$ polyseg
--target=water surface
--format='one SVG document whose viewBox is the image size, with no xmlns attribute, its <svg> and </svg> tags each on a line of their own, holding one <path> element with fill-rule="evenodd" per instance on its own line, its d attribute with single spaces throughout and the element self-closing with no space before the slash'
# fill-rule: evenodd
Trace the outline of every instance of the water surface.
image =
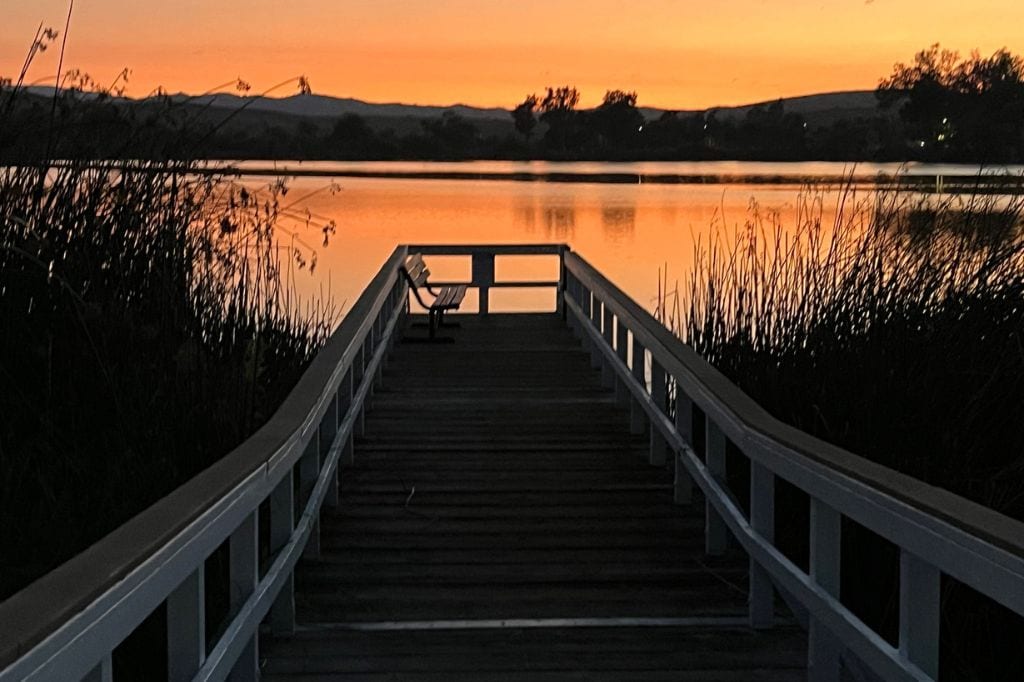
<svg viewBox="0 0 1024 682">
<path fill-rule="evenodd" d="M 300 240 L 317 251 L 318 265 L 313 277 L 303 272 L 295 274 L 296 286 L 305 296 L 326 292 L 348 308 L 398 243 L 567 243 L 643 305 L 650 307 L 657 296 L 659 270 L 667 269 L 670 288 L 691 269 L 695 245 L 720 237 L 731 241 L 731 234 L 756 216 L 773 217 L 792 230 L 808 196 L 803 181 L 811 174 L 840 174 L 850 165 L 814 163 L 776 164 L 730 162 L 654 164 L 565 164 L 505 162 L 435 163 L 382 162 L 330 164 L 278 162 L 278 166 L 316 168 L 326 176 L 291 177 L 288 200 L 310 209 L 311 227 L 296 227 Z M 578 174 L 630 167 L 630 172 L 688 172 L 705 175 L 730 173 L 737 178 L 766 173 L 792 179 L 788 182 L 753 183 L 728 181 L 682 184 L 599 182 L 520 182 L 498 179 L 455 179 L 443 177 L 351 177 L 344 170 L 405 171 L 444 174 L 455 168 L 500 172 L 527 166 Z M 498 279 L 557 279 L 556 259 L 498 258 Z M 542 290 L 492 291 L 492 311 L 553 306 L 554 294 Z M 469 280 L 469 258 L 427 258 L 435 278 Z M 840 195 L 834 186 L 819 195 L 824 222 L 833 221 Z M 917 172 L 977 172 L 976 166 L 918 167 Z M 318 227 L 328 220 L 336 221 L 337 232 L 323 248 Z M 255 185 L 270 183 L 266 178 L 248 177 L 245 182 Z M 471 311 L 477 304 L 470 293 L 465 307 Z M 857 189 L 861 199 L 870 195 L 870 188 Z M 274 162 L 248 162 L 265 168 Z M 895 171 L 898 165 L 888 164 L 883 171 Z M 881 173 L 882 164 L 869 167 Z"/>
</svg>

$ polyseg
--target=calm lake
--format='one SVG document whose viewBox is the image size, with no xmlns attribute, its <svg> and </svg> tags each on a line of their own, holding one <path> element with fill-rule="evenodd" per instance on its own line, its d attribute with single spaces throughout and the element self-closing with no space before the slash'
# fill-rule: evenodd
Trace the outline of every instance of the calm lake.
<svg viewBox="0 0 1024 682">
<path fill-rule="evenodd" d="M 836 186 L 853 171 L 859 181 L 901 172 L 926 178 L 975 176 L 977 166 L 819 163 L 757 163 L 731 162 L 630 163 L 466 162 L 462 163 L 356 162 L 284 162 L 254 161 L 237 164 L 247 186 L 265 185 L 275 179 L 249 173 L 286 176 L 289 190 L 284 202 L 304 215 L 307 208 L 312 217 L 308 229 L 302 220 L 291 223 L 301 249 L 317 251 L 317 267 L 313 275 L 303 271 L 294 274 L 295 286 L 304 297 L 327 293 L 346 311 L 398 243 L 568 243 L 643 305 L 651 306 L 658 292 L 658 270 L 667 268 L 670 289 L 690 271 L 695 245 L 717 237 L 728 239 L 758 212 L 764 218 L 775 216 L 786 229 L 792 229 L 811 197 L 805 188 L 808 181 L 829 182 L 825 191 L 817 193 L 826 225 L 833 221 L 840 196 Z M 496 265 L 498 279 L 557 279 L 555 258 L 498 257 Z M 545 290 L 492 290 L 492 311 L 554 307 L 554 294 Z M 428 258 L 428 266 L 438 279 L 469 279 L 469 258 Z M 335 220 L 338 231 L 324 248 L 319 228 L 328 220 Z M 984 169 L 985 173 L 1023 174 L 1024 167 Z M 870 185 L 857 187 L 857 199 L 870 200 Z M 463 308 L 474 311 L 476 302 L 471 291 Z"/>
</svg>

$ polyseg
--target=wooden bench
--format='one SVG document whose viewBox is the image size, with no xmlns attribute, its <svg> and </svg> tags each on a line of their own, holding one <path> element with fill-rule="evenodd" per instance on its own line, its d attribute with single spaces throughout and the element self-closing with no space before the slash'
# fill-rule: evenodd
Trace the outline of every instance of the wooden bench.
<svg viewBox="0 0 1024 682">
<path fill-rule="evenodd" d="M 427 280 L 430 273 L 426 267 L 421 254 L 417 253 L 407 257 L 401 271 L 418 303 L 428 311 L 429 321 L 429 338 L 434 340 L 438 328 L 443 325 L 443 316 L 446 311 L 458 309 L 465 295 L 467 289 L 467 285 L 445 286 L 436 291 L 429 284 Z M 435 299 L 428 305 L 423 299 L 420 292 L 421 288 L 426 289 Z"/>
</svg>

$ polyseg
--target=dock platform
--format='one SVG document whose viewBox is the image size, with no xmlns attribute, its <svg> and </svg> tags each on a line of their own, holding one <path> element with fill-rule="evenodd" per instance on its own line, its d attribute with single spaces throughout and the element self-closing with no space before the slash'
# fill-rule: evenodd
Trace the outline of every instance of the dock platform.
<svg viewBox="0 0 1024 682">
<path fill-rule="evenodd" d="M 355 441 L 355 466 L 340 469 L 340 506 L 321 514 L 320 559 L 301 562 L 296 572 L 296 632 L 291 636 L 265 637 L 261 644 L 264 680 L 806 680 L 806 634 L 784 620 L 769 631 L 756 631 L 747 626 L 748 560 L 739 549 L 720 557 L 705 556 L 703 504 L 674 505 L 671 468 L 648 464 L 648 436 L 631 434 L 629 413 L 603 385 L 590 357 L 559 315 L 492 315 L 485 317 L 455 316 L 461 327 L 442 331 L 453 343 L 416 343 L 425 330 L 413 326 L 396 345 L 365 415 L 365 434 Z"/>
</svg>

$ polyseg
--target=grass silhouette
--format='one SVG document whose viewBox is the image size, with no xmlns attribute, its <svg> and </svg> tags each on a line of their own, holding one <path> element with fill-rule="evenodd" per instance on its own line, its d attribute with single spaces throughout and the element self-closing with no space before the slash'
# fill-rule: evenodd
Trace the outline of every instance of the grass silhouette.
<svg viewBox="0 0 1024 682">
<path fill-rule="evenodd" d="M 778 215 L 752 204 L 745 226 L 735 230 L 719 225 L 709 243 L 696 243 L 694 267 L 679 289 L 659 282 L 659 315 L 679 336 L 779 419 L 867 458 L 1024 520 L 1024 435 L 1018 411 L 1024 403 L 1024 197 L 1014 194 L 923 195 L 897 187 L 864 193 L 851 183 L 839 189 L 835 221 L 824 222 L 827 187 L 807 187 L 797 206 L 795 225 L 783 225 Z M 1022 619 L 955 581 L 944 577 L 941 670 L 952 679 L 1003 679 L 1024 662 L 1017 642 L 1024 633 Z M 893 643 L 898 627 L 898 555 L 895 546 L 844 518 L 842 602 Z M 807 496 L 780 484 L 776 524 L 780 544 L 798 565 L 807 565 Z M 749 491 L 749 473 L 738 456 L 730 471 L 731 487 L 745 505 Z"/>
</svg>

